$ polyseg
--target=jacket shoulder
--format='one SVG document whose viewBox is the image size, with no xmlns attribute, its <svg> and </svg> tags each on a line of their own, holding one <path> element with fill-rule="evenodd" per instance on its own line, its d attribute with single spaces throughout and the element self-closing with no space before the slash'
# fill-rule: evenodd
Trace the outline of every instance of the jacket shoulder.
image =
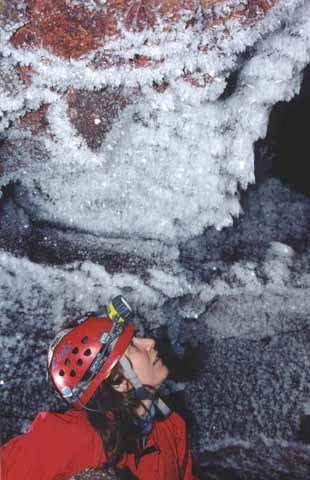
<svg viewBox="0 0 310 480">
<path fill-rule="evenodd" d="M 105 462 L 105 456 L 101 439 L 99 435 L 90 424 L 84 412 L 70 410 L 63 414 L 47 412 L 40 412 L 36 417 L 28 432 L 13 439 L 2 447 L 1 451 L 4 476 L 4 480 L 16 480 L 22 478 L 22 472 L 28 473 L 23 478 L 39 479 L 43 477 L 47 479 L 53 479 L 60 475 L 65 479 L 88 467 L 96 468 Z"/>
<path fill-rule="evenodd" d="M 167 428 L 170 428 L 174 430 L 179 430 L 186 431 L 186 425 L 185 421 L 178 413 L 174 412 L 172 412 L 164 421 L 165 425 L 166 423 Z"/>
</svg>

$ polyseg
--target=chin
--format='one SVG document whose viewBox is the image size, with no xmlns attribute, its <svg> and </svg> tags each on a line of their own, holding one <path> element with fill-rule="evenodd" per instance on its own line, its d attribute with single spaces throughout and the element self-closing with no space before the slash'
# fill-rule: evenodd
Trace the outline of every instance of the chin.
<svg viewBox="0 0 310 480">
<path fill-rule="evenodd" d="M 168 368 L 164 365 L 163 366 L 163 371 L 162 380 L 160 384 L 161 385 L 167 378 L 169 374 L 169 372 Z"/>
</svg>

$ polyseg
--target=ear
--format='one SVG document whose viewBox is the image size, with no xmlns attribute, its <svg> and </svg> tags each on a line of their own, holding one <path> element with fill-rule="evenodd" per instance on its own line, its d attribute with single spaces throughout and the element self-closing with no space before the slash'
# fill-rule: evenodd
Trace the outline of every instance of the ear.
<svg viewBox="0 0 310 480">
<path fill-rule="evenodd" d="M 123 381 L 118 385 L 113 385 L 113 389 L 119 392 L 120 393 L 125 393 L 129 391 L 132 387 L 130 383 L 127 379 L 123 379 Z"/>
</svg>

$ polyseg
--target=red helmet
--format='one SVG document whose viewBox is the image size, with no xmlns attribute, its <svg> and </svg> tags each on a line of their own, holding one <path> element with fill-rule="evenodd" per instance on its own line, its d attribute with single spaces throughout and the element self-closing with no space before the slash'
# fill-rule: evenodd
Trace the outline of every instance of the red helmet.
<svg viewBox="0 0 310 480">
<path fill-rule="evenodd" d="M 115 311 L 113 303 L 108 306 L 109 317 L 91 316 L 74 327 L 65 328 L 58 333 L 51 343 L 48 352 L 48 369 L 54 385 L 63 398 L 77 408 L 82 408 L 91 398 L 101 383 L 108 378 L 113 368 L 123 355 L 134 335 L 134 325 L 128 322 Z M 111 307 L 113 311 L 111 316 Z"/>
</svg>

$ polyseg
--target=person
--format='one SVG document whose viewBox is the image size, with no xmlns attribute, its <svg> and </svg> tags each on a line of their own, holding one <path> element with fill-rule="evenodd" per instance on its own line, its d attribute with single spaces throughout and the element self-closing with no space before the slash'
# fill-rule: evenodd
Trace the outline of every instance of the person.
<svg viewBox="0 0 310 480">
<path fill-rule="evenodd" d="M 2 480 L 65 480 L 88 468 L 96 469 L 114 467 L 122 478 L 149 480 L 193 480 L 192 459 L 186 436 L 185 422 L 176 412 L 172 412 L 159 396 L 159 388 L 168 376 L 168 369 L 159 356 L 153 339 L 136 337 L 132 321 L 133 311 L 124 297 L 118 296 L 112 301 L 104 315 L 93 314 L 61 330 L 51 343 L 48 353 L 48 368 L 51 379 L 57 391 L 71 406 L 65 413 L 39 412 L 28 432 L 11 440 L 0 449 Z"/>
</svg>

